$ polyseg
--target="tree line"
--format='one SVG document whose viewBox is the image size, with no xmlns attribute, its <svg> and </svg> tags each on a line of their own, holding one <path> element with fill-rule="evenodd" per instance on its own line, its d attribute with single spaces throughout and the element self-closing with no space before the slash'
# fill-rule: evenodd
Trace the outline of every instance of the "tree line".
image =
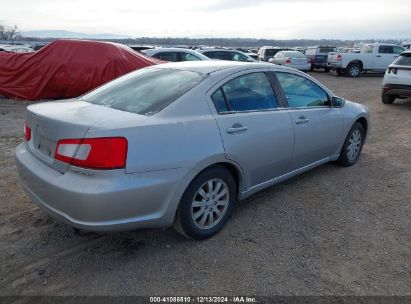
<svg viewBox="0 0 411 304">
<path fill-rule="evenodd" d="M 22 38 L 18 29 L 17 25 L 12 26 L 10 27 L 0 24 L 0 40 L 4 40 L 8 41 L 9 39 L 13 44 L 15 40 L 18 40 Z"/>
</svg>

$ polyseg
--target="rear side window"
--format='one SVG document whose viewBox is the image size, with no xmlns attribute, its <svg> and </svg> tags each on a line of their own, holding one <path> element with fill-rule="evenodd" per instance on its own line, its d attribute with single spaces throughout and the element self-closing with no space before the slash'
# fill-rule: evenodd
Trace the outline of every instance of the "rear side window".
<svg viewBox="0 0 411 304">
<path fill-rule="evenodd" d="M 230 56 L 229 52 L 213 51 L 209 52 L 207 52 L 203 54 L 212 59 L 227 60 L 231 60 L 231 56 Z"/>
<path fill-rule="evenodd" d="M 175 52 L 161 52 L 154 54 L 152 57 L 166 61 L 176 62 L 179 61 L 178 58 L 178 54 Z"/>
<path fill-rule="evenodd" d="M 381 45 L 378 52 L 384 54 L 392 54 L 394 53 L 393 46 L 383 45 Z"/>
<path fill-rule="evenodd" d="M 322 106 L 330 106 L 330 104 L 327 93 L 320 87 L 316 84 L 310 80 L 304 77 L 295 74 L 280 72 L 276 72 L 277 77 L 286 97 L 289 107 L 294 108 L 300 108 Z"/>
<path fill-rule="evenodd" d="M 189 53 L 180 53 L 181 57 L 181 61 L 197 61 L 202 60 L 196 56 L 193 55 Z"/>
<path fill-rule="evenodd" d="M 119 78 L 81 97 L 80 100 L 121 110 L 138 114 L 149 115 L 157 113 L 201 82 L 203 78 L 201 74 L 189 71 L 170 69 L 147 68 L 142 69 Z"/>
<path fill-rule="evenodd" d="M 319 49 L 319 53 L 322 54 L 327 54 L 331 52 L 335 52 L 336 50 L 336 48 L 334 47 L 320 47 Z"/>
<path fill-rule="evenodd" d="M 240 53 L 232 52 L 231 55 L 231 60 L 236 61 L 240 61 L 245 62 L 249 59 L 244 55 L 243 55 Z"/>
<path fill-rule="evenodd" d="M 270 83 L 265 73 L 249 73 L 251 74 L 242 75 L 227 82 L 211 95 L 211 97 L 216 108 L 219 113 L 228 112 L 237 112 L 259 110 L 266 110 L 279 107 L 277 101 Z"/>
<path fill-rule="evenodd" d="M 411 66 L 411 53 L 407 53 L 400 55 L 394 62 L 394 64 L 399 65 Z"/>
</svg>

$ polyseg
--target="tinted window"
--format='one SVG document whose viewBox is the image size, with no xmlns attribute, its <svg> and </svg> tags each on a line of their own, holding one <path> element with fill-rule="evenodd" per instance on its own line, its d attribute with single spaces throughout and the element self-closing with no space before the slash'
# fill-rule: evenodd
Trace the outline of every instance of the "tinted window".
<svg viewBox="0 0 411 304">
<path fill-rule="evenodd" d="M 272 57 L 280 51 L 282 50 L 278 49 L 266 49 L 265 53 L 265 57 L 266 56 Z"/>
<path fill-rule="evenodd" d="M 154 54 L 152 57 L 167 61 L 176 62 L 178 61 L 178 54 L 175 52 L 161 52 Z"/>
<path fill-rule="evenodd" d="M 147 115 L 153 114 L 159 111 L 171 103 L 198 84 L 204 77 L 200 74 L 195 72 L 170 69 L 161 69 L 151 68 L 149 69 L 142 69 L 119 78 L 81 97 L 80 99 L 94 104 L 98 104 L 125 111 L 130 112 Z"/>
<path fill-rule="evenodd" d="M 335 52 L 336 50 L 336 48 L 334 47 L 320 47 L 319 49 L 319 53 L 324 54 L 328 54 L 330 52 Z"/>
<path fill-rule="evenodd" d="M 394 53 L 393 46 L 381 45 L 379 48 L 379 53 L 388 54 L 392 54 Z"/>
<path fill-rule="evenodd" d="M 394 64 L 398 65 L 402 65 L 411 66 L 411 53 L 407 53 L 400 55 L 394 62 Z"/>
<path fill-rule="evenodd" d="M 203 54 L 207 56 L 208 57 L 213 59 L 226 60 L 231 60 L 231 56 L 230 56 L 229 52 L 215 51 L 210 51 L 212 52 L 207 52 Z"/>
<path fill-rule="evenodd" d="M 197 61 L 202 60 L 196 56 L 189 53 L 180 53 L 181 57 L 181 61 Z"/>
<path fill-rule="evenodd" d="M 304 77 L 297 75 L 288 73 L 278 72 L 276 74 L 286 96 L 289 107 L 296 108 L 303 107 L 326 106 L 330 105 L 326 92 L 316 84 L 310 80 Z"/>
<path fill-rule="evenodd" d="M 272 89 L 271 85 L 267 77 L 264 73 L 253 73 L 245 75 L 230 80 L 219 89 L 213 93 L 211 97 L 216 108 L 219 113 L 227 111 L 242 111 L 259 110 L 272 109 L 277 107 L 277 101 Z"/>
</svg>

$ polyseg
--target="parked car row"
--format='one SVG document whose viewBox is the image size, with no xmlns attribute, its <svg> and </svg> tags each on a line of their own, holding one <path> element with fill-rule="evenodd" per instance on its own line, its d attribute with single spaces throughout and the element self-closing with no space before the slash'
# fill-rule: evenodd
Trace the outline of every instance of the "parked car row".
<svg viewBox="0 0 411 304">
<path fill-rule="evenodd" d="M 392 104 L 396 98 L 406 98 L 411 97 L 411 50 L 402 52 L 394 62 L 390 64 L 385 73 L 383 80 L 382 90 L 382 94 L 381 98 L 383 103 L 388 104 Z"/>
<path fill-rule="evenodd" d="M 0 45 L 0 52 L 4 52 L 21 53 L 27 53 L 34 52 L 34 49 L 24 45 L 13 45 L 4 44 Z"/>
<path fill-rule="evenodd" d="M 339 75 L 346 75 L 350 77 L 358 77 L 363 72 L 371 71 L 376 72 L 384 72 L 387 68 L 405 49 L 400 46 L 392 44 L 372 43 L 374 44 L 365 44 L 362 48 L 360 53 L 349 53 L 333 52 L 329 53 L 327 63 L 328 70 L 329 69 L 335 70 Z"/>
</svg>

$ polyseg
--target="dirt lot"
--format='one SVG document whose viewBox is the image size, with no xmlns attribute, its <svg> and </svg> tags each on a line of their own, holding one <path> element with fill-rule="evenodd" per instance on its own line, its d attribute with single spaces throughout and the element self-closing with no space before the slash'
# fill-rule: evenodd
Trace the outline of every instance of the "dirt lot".
<svg viewBox="0 0 411 304">
<path fill-rule="evenodd" d="M 0 295 L 259 295 L 411 295 L 411 99 L 399 101 L 392 105 L 383 105 L 380 101 L 381 76 L 369 76 L 353 79 L 318 72 L 312 74 L 340 96 L 366 104 L 371 110 L 373 122 L 371 134 L 358 163 L 349 169 L 328 164 L 259 193 L 240 203 L 232 219 L 221 233 L 209 240 L 198 242 L 185 239 L 172 230 L 151 230 L 112 234 L 101 234 L 78 232 L 66 225 L 56 222 L 34 205 L 23 192 L 18 183 L 14 161 L 14 148 L 22 139 L 24 104 L 2 100 L 0 105 Z"/>
</svg>

